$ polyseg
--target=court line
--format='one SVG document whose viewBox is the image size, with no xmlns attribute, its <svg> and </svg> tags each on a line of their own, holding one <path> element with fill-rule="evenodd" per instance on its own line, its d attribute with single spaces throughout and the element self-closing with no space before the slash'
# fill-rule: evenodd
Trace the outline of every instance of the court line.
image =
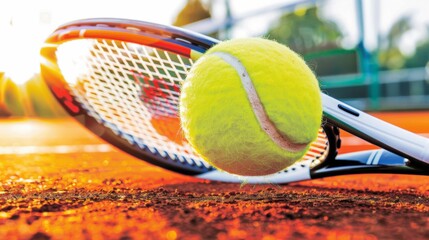
<svg viewBox="0 0 429 240">
<path fill-rule="evenodd" d="M 111 145 L 107 144 L 92 144 L 88 145 L 65 145 L 43 146 L 0 146 L 0 155 L 13 155 L 36 154 L 40 154 L 55 153 L 59 154 L 78 153 L 99 153 L 114 152 L 115 150 Z"/>
<path fill-rule="evenodd" d="M 43 146 L 0 146 L 0 155 L 14 155 L 37 154 L 45 154 L 54 153 L 58 154 L 81 153 L 105 153 L 118 151 L 114 147 L 108 144 L 89 144 L 87 145 L 65 145 Z M 367 145 L 371 145 L 371 144 L 359 138 L 350 136 L 340 137 L 344 146 L 352 146 Z M 429 133 L 419 133 L 419 135 L 429 138 Z"/>
</svg>

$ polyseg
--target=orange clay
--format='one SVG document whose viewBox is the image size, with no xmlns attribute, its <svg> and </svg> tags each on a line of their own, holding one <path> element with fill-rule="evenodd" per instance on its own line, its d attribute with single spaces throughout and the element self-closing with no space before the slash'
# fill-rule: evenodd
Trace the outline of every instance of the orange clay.
<svg viewBox="0 0 429 240">
<path fill-rule="evenodd" d="M 178 144 L 182 144 L 187 141 L 186 140 L 181 130 L 180 120 L 178 117 L 164 116 L 156 116 L 151 119 L 151 121 L 152 125 L 159 134 L 164 136 L 168 138 L 169 140 L 174 142 Z"/>
</svg>

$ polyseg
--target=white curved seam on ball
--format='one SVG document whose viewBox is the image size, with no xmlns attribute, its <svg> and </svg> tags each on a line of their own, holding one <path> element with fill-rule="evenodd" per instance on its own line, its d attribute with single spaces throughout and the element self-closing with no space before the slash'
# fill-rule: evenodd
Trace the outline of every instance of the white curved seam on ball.
<svg viewBox="0 0 429 240">
<path fill-rule="evenodd" d="M 280 147 L 288 151 L 297 152 L 302 151 L 308 144 L 295 143 L 288 138 L 287 136 L 283 136 L 277 129 L 273 123 L 268 117 L 257 93 L 249 74 L 246 69 L 242 64 L 240 60 L 229 54 L 224 52 L 215 52 L 211 54 L 219 57 L 232 66 L 237 72 L 241 80 L 243 87 L 246 92 L 254 113 L 261 127 L 267 134 L 272 140 L 275 143 Z"/>
</svg>

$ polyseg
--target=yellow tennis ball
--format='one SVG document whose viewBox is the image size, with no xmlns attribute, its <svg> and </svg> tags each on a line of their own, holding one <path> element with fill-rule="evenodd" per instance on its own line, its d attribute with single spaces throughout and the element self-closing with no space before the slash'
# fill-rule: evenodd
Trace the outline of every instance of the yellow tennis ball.
<svg viewBox="0 0 429 240">
<path fill-rule="evenodd" d="M 300 56 L 285 46 L 273 41 L 259 38 L 247 38 L 225 41 L 211 48 L 195 63 L 183 85 L 180 100 L 180 113 L 182 128 L 187 139 L 196 151 L 208 162 L 218 169 L 234 174 L 246 176 L 261 176 L 275 173 L 284 169 L 300 159 L 307 151 L 311 142 L 316 139 L 322 119 L 322 107 L 320 91 L 317 79 Z"/>
</svg>

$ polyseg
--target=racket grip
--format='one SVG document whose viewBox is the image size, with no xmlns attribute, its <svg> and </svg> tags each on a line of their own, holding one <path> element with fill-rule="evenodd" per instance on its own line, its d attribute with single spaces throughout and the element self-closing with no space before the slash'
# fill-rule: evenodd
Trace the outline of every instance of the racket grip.
<svg viewBox="0 0 429 240">
<path fill-rule="evenodd" d="M 359 137 L 380 147 L 387 149 L 404 157 L 414 159 L 429 164 L 429 139 L 406 130 L 381 120 L 354 108 L 342 102 L 323 93 L 322 92 L 323 111 L 326 118 L 331 122 L 337 125 L 341 128 Z"/>
</svg>

